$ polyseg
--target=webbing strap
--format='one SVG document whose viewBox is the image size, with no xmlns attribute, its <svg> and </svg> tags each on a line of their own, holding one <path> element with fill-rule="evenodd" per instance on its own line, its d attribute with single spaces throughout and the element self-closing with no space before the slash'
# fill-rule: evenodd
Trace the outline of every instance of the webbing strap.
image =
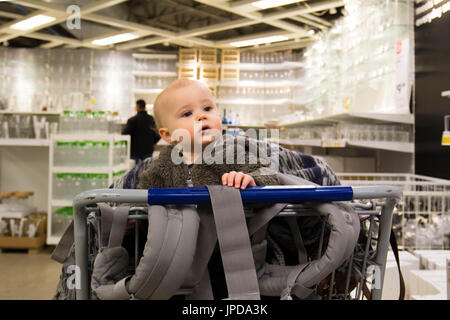
<svg viewBox="0 0 450 320">
<path fill-rule="evenodd" d="M 271 205 L 258 210 L 258 212 L 250 219 L 248 227 L 249 233 L 250 236 L 257 232 L 261 227 L 266 226 L 271 219 L 278 215 L 278 213 L 282 211 L 286 206 L 288 204 L 284 203 L 278 203 Z"/>
<path fill-rule="evenodd" d="M 397 264 L 397 267 L 399 275 L 400 287 L 399 300 L 404 300 L 405 296 L 405 284 L 404 280 L 400 266 L 400 261 L 398 252 L 398 248 L 395 234 L 393 229 L 391 227 L 390 242 Z"/>
<path fill-rule="evenodd" d="M 192 294 L 185 297 L 189 300 L 213 300 L 213 296 L 210 281 L 208 269 L 207 267 L 217 241 L 217 235 L 213 215 L 211 215 L 211 205 L 200 204 L 197 208 L 197 211 L 200 218 L 200 222 L 196 247 L 195 254 L 191 268 L 191 269 L 183 284 L 183 287 L 192 288 L 197 286 Z"/>
<path fill-rule="evenodd" d="M 74 242 L 74 222 L 72 221 L 68 227 L 67 227 L 58 244 L 55 248 L 52 254 L 51 258 L 56 261 L 62 264 L 69 254 L 72 246 Z"/>
<path fill-rule="evenodd" d="M 296 217 L 287 217 L 286 220 L 291 230 L 294 242 L 296 246 L 298 253 L 298 260 L 299 264 L 303 264 L 307 262 L 308 261 L 306 247 L 305 249 L 304 243 L 302 239 L 301 234 L 297 221 Z"/>
<path fill-rule="evenodd" d="M 298 277 L 309 264 L 303 264 L 295 267 L 289 274 L 287 278 L 287 286 L 281 294 L 281 300 L 292 300 L 291 294 L 292 295 L 293 291 L 297 297 L 301 298 L 305 298 L 312 293 L 313 289 L 304 287 L 304 286 L 296 282 Z"/>
<path fill-rule="evenodd" d="M 98 206 L 101 214 L 100 233 L 100 247 L 106 247 L 108 246 L 109 238 L 110 233 L 112 224 L 113 216 L 112 208 L 108 205 L 104 203 L 99 203 Z"/>
<path fill-rule="evenodd" d="M 225 186 L 207 186 L 211 200 L 218 238 L 228 291 L 229 299 L 238 299 L 253 300 L 260 299 L 259 287 L 251 247 L 243 206 L 239 190 Z"/>
<path fill-rule="evenodd" d="M 109 237 L 108 246 L 109 248 L 121 246 L 125 233 L 127 224 L 129 207 L 116 207 L 113 212 L 113 218 Z"/>
</svg>

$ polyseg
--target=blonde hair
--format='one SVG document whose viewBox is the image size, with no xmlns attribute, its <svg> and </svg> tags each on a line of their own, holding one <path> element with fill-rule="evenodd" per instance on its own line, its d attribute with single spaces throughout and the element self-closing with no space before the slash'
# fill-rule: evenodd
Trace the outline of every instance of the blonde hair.
<svg viewBox="0 0 450 320">
<path fill-rule="evenodd" d="M 154 102 L 153 112 L 156 125 L 159 130 L 163 125 L 161 119 L 161 113 L 165 107 L 163 102 L 165 97 L 169 94 L 171 90 L 182 88 L 191 85 L 196 84 L 201 86 L 205 88 L 209 91 L 211 90 L 202 82 L 197 80 L 185 79 L 179 79 L 174 81 L 165 88 L 156 98 Z"/>
</svg>

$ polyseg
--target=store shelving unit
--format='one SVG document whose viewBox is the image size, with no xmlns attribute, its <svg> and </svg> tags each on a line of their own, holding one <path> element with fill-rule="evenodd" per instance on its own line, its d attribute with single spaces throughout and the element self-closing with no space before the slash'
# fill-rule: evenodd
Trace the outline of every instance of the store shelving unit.
<svg viewBox="0 0 450 320">
<path fill-rule="evenodd" d="M 280 139 L 279 143 L 283 145 L 296 146 L 308 146 L 321 147 L 322 145 L 322 140 L 318 139 Z"/>
<path fill-rule="evenodd" d="M 294 69 L 297 68 L 301 68 L 305 65 L 301 62 L 295 61 L 283 61 L 285 62 L 277 63 L 241 63 L 240 62 L 239 67 L 241 71 L 259 71 L 263 69 L 263 70 L 267 71 L 288 70 Z"/>
<path fill-rule="evenodd" d="M 230 116 L 230 109 L 232 114 L 239 114 L 240 121 L 243 125 L 256 126 L 261 126 L 268 121 L 273 120 L 273 116 L 279 117 L 281 113 L 288 113 L 295 106 L 301 104 L 294 98 L 293 91 L 294 87 L 303 86 L 303 82 L 296 78 L 295 72 L 303 68 L 303 63 L 296 61 L 290 61 L 286 60 L 276 63 L 261 62 L 261 59 L 255 60 L 260 62 L 246 62 L 242 55 L 234 60 L 222 58 L 221 71 L 230 70 L 225 75 L 221 74 L 221 80 L 217 83 L 219 93 L 216 102 L 221 110 L 226 109 L 228 119 Z M 231 70 L 235 72 L 235 76 L 233 78 Z M 293 71 L 288 75 L 288 71 Z M 286 59 L 287 55 L 282 58 Z"/>
<path fill-rule="evenodd" d="M 13 147 L 15 146 L 20 147 L 24 147 L 28 146 L 33 147 L 49 147 L 50 143 L 50 139 L 0 139 L 0 146 L 9 146 Z"/>
<path fill-rule="evenodd" d="M 133 75 L 138 76 L 146 76 L 153 77 L 151 76 L 158 77 L 177 77 L 177 72 L 163 71 L 133 71 Z"/>
<path fill-rule="evenodd" d="M 413 143 L 392 142 L 382 141 L 384 142 L 370 141 L 366 141 L 338 140 L 305 139 L 280 139 L 280 144 L 284 145 L 295 146 L 307 146 L 327 148 L 337 148 L 356 147 L 399 152 L 408 153 L 414 153 L 414 147 Z"/>
<path fill-rule="evenodd" d="M 261 106 L 268 105 L 291 105 L 297 103 L 293 100 L 289 99 L 249 99 L 244 98 L 242 99 L 217 99 L 216 102 L 217 104 L 230 105 L 257 105 Z"/>
<path fill-rule="evenodd" d="M 177 68 L 177 62 L 178 56 L 175 54 L 168 54 L 132 53 L 133 63 L 133 88 L 134 102 L 138 99 L 144 99 L 151 107 L 157 95 L 172 81 L 176 79 L 178 75 Z M 144 79 L 144 83 L 140 83 L 139 79 Z"/>
<path fill-rule="evenodd" d="M 25 111 L 18 111 L 4 110 L 0 110 L 0 114 L 10 114 L 29 115 L 48 116 L 55 116 L 57 117 L 61 114 L 58 112 L 49 112 L 43 111 L 39 112 Z"/>
<path fill-rule="evenodd" d="M 54 198 L 54 191 L 56 187 L 54 184 L 54 176 L 57 174 L 94 174 L 108 176 L 105 182 L 108 184 L 97 188 L 107 188 L 113 181 L 115 174 L 123 172 L 129 169 L 130 145 L 130 136 L 126 135 L 110 134 L 82 135 L 84 134 L 61 134 L 59 135 L 53 135 L 50 140 L 49 147 L 49 174 L 48 197 L 48 221 L 47 244 L 54 245 L 58 243 L 63 230 L 54 230 L 52 223 L 55 217 L 55 211 L 59 208 L 72 206 L 72 200 Z M 55 166 L 55 147 L 57 143 L 62 142 L 82 141 L 84 140 L 96 141 L 108 143 L 108 157 L 106 166 L 92 167 L 88 167 L 81 165 L 59 166 Z M 115 143 L 119 143 L 124 141 L 126 144 L 126 153 L 123 157 L 122 163 L 114 164 L 114 149 Z"/>
<path fill-rule="evenodd" d="M 397 114 L 375 113 L 362 113 L 348 112 L 312 119 L 296 120 L 286 123 L 279 124 L 280 128 L 288 129 L 293 128 L 323 127 L 332 126 L 343 123 L 352 124 L 358 123 L 377 124 L 394 125 L 398 124 L 412 126 L 414 123 L 414 114 Z M 281 144 L 292 146 L 309 146 L 327 148 L 341 148 L 352 147 L 392 151 L 412 154 L 414 151 L 414 145 L 412 142 L 380 141 L 358 140 L 350 139 L 280 139 Z"/>
<path fill-rule="evenodd" d="M 158 94 L 164 89 L 133 89 L 133 93 L 138 94 L 150 95 L 154 94 Z"/>
<path fill-rule="evenodd" d="M 302 81 L 289 80 L 271 81 L 263 81 L 265 82 L 258 81 L 246 80 L 243 80 L 239 81 L 222 81 L 218 82 L 218 85 L 222 87 L 240 87 L 263 88 L 277 88 L 289 86 L 296 86 L 303 85 Z"/>
<path fill-rule="evenodd" d="M 380 142 L 382 141 L 347 141 L 346 144 L 347 146 L 365 148 L 392 151 L 406 153 L 410 153 L 410 154 L 414 153 L 414 143 L 391 142 L 387 141 Z"/>
<path fill-rule="evenodd" d="M 292 127 L 312 125 L 326 125 L 333 124 L 345 121 L 346 122 L 360 122 L 361 120 L 365 120 L 374 123 L 389 123 L 410 124 L 414 124 L 414 114 L 401 114 L 373 113 L 362 113 L 348 112 L 346 113 L 342 113 L 315 118 L 293 121 L 288 122 L 284 123 L 280 123 L 280 126 L 288 127 Z"/>
</svg>

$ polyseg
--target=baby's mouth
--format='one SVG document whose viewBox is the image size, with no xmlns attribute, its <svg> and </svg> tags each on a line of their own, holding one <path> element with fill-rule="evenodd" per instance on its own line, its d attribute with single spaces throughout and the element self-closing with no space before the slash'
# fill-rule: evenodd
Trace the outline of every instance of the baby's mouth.
<svg viewBox="0 0 450 320">
<path fill-rule="evenodd" d="M 207 125 L 203 125 L 201 130 L 202 134 L 209 133 L 210 129 L 211 128 Z"/>
</svg>

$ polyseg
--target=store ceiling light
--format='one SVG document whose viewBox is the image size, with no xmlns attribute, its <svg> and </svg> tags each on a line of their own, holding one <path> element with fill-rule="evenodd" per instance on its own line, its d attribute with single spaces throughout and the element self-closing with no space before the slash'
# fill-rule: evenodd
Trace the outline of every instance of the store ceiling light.
<svg viewBox="0 0 450 320">
<path fill-rule="evenodd" d="M 93 40 L 92 43 L 93 44 L 102 46 L 111 44 L 118 43 L 135 39 L 139 37 L 138 35 L 131 33 L 122 33 L 124 34 L 120 34 L 103 38 L 101 39 Z"/>
<path fill-rule="evenodd" d="M 303 1 L 305 0 L 259 0 L 261 1 L 256 1 L 252 3 L 252 5 L 261 9 L 266 9 L 274 7 L 282 6 L 293 3 Z"/>
<path fill-rule="evenodd" d="M 262 44 L 275 42 L 284 41 L 290 39 L 286 36 L 278 35 L 276 36 L 271 36 L 253 39 L 240 41 L 231 42 L 230 45 L 233 46 L 238 47 L 242 47 L 256 45 Z"/>
<path fill-rule="evenodd" d="M 55 20 L 56 18 L 54 17 L 41 14 L 40 14 L 24 20 L 16 23 L 10 26 L 10 29 L 19 30 L 23 31 L 33 29 L 41 25 L 43 25 L 50 22 Z"/>
</svg>

